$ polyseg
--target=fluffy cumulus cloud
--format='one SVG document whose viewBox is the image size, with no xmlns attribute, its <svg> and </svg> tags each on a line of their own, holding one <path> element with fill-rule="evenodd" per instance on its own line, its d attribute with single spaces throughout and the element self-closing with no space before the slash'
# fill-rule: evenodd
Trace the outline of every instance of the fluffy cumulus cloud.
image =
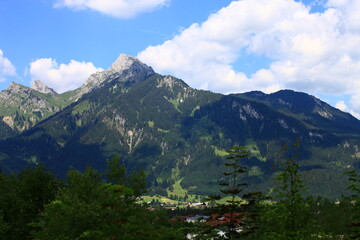
<svg viewBox="0 0 360 240">
<path fill-rule="evenodd" d="M 55 59 L 47 58 L 42 58 L 30 63 L 30 73 L 32 81 L 36 80 L 40 80 L 48 86 L 52 88 L 59 93 L 60 93 L 80 87 L 88 78 L 92 74 L 98 71 L 102 71 L 104 69 L 97 68 L 90 62 L 80 62 L 72 60 L 67 64 L 58 64 Z"/>
<path fill-rule="evenodd" d="M 58 0 L 54 5 L 54 7 L 67 7 L 76 10 L 80 10 L 89 9 L 101 12 L 101 13 L 112 16 L 118 18 L 130 18 L 135 16 L 141 13 L 151 11 L 157 8 L 163 7 L 168 4 L 171 0 Z"/>
<path fill-rule="evenodd" d="M 340 100 L 342 101 L 337 102 L 335 106 L 337 108 L 343 111 L 346 111 L 348 108 L 344 101 Z"/>
<path fill-rule="evenodd" d="M 158 46 L 150 46 L 138 54 L 139 58 L 159 72 L 173 74 L 186 80 L 191 86 L 225 93 L 258 90 L 270 92 L 285 88 L 289 88 L 314 94 L 348 94 L 353 95 L 348 108 L 360 113 L 360 14 L 360 0 L 329 0 L 325 3 L 323 12 L 312 12 L 311 7 L 294 0 L 241 0 L 231 2 L 230 5 L 213 14 L 202 24 L 195 23 L 171 39 Z M 262 66 L 250 73 L 246 71 L 246 65 L 241 66 L 237 62 L 245 62 L 254 56 L 259 59 L 266 58 L 270 63 L 266 66 Z"/>
<path fill-rule="evenodd" d="M 15 76 L 16 74 L 16 70 L 14 66 L 12 64 L 8 58 L 4 57 L 3 51 L 0 48 L 0 82 L 3 82 L 7 79 L 4 79 L 8 76 Z"/>
</svg>

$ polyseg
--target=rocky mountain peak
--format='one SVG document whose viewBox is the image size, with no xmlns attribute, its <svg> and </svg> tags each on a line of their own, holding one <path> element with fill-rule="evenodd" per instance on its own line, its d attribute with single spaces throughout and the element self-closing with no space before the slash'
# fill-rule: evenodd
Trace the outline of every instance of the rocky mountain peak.
<svg viewBox="0 0 360 240">
<path fill-rule="evenodd" d="M 31 88 L 42 93 L 46 93 L 47 95 L 47 93 L 56 94 L 56 92 L 51 88 L 50 88 L 43 83 L 39 80 L 35 80 L 31 87 Z"/>
<path fill-rule="evenodd" d="M 6 90 L 8 92 L 14 92 L 16 93 L 23 90 L 27 88 L 28 87 L 26 87 L 22 85 L 12 81 L 9 86 Z"/>
<path fill-rule="evenodd" d="M 105 83 L 116 80 L 121 79 L 120 81 L 128 81 L 137 82 L 145 79 L 149 77 L 155 73 L 153 69 L 134 57 L 129 56 L 125 54 L 121 54 L 113 64 L 110 68 L 104 71 L 93 73 L 88 79 L 82 86 L 78 92 L 77 99 L 84 94 L 89 92 L 99 87 Z"/>
<path fill-rule="evenodd" d="M 153 69 L 149 66 L 143 63 L 139 60 L 133 57 L 129 56 L 125 54 L 121 54 L 117 59 L 112 65 L 110 69 L 116 72 L 130 74 L 130 75 L 139 74 L 139 73 L 147 77 L 150 76 L 155 73 Z"/>
</svg>

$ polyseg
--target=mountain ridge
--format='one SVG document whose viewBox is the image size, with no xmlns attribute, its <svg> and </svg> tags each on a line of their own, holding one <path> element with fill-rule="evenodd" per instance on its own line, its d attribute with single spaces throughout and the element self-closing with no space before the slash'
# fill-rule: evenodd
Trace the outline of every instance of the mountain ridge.
<svg viewBox="0 0 360 240">
<path fill-rule="evenodd" d="M 30 88 L 12 81 L 8 88 L 0 92 L 0 99 L 4 105 L 0 109 L 0 120 L 12 129 L 13 133 L 8 136 L 20 133 L 32 127 L 41 121 L 61 110 L 65 107 L 81 98 L 85 94 L 90 92 L 100 87 L 107 82 L 119 80 L 125 82 L 133 82 L 130 84 L 135 84 L 137 80 L 135 75 L 144 75 L 144 77 L 148 77 L 155 73 L 152 68 L 144 64 L 136 58 L 123 54 L 121 54 L 112 65 L 111 67 L 106 70 L 94 73 L 79 88 L 60 94 L 59 94 L 39 80 L 34 81 Z M 9 134 L 4 135 L 4 139 Z M 28 112 L 32 110 L 32 114 Z"/>
<path fill-rule="evenodd" d="M 251 172 L 244 180 L 249 182 L 253 188 L 266 191 L 275 172 L 277 152 L 284 143 L 290 144 L 300 138 L 301 144 L 299 159 L 302 168 L 312 172 L 307 176 L 310 186 L 310 192 L 332 197 L 341 193 L 341 188 L 346 184 L 341 173 L 350 167 L 358 167 L 360 162 L 359 120 L 354 118 L 307 94 L 287 90 L 272 94 L 265 94 L 260 92 L 226 95 L 191 88 L 183 81 L 174 77 L 155 73 L 151 67 L 139 64 L 132 67 L 136 60 L 121 55 L 116 68 L 121 72 L 116 72 L 111 68 L 100 73 L 93 74 L 89 81 L 94 83 L 89 91 L 61 110 L 15 137 L 0 141 L 0 165 L 5 172 L 18 171 L 29 163 L 37 164 L 41 162 L 49 169 L 54 169 L 56 174 L 64 175 L 70 166 L 82 170 L 88 165 L 101 171 L 105 169 L 106 159 L 116 154 L 120 156 L 128 171 L 141 168 L 147 170 L 149 187 L 169 189 L 173 183 L 181 181 L 183 187 L 197 194 L 204 194 L 215 191 L 222 177 L 223 163 L 226 154 L 225 150 L 235 145 L 246 146 L 250 152 L 250 158 L 244 162 Z M 307 106 L 296 105 L 305 102 Z M 345 118 L 348 122 L 342 123 Z"/>
<path fill-rule="evenodd" d="M 33 89 L 39 92 L 47 94 L 48 93 L 52 94 L 56 94 L 58 93 L 51 88 L 47 86 L 39 80 L 35 80 L 31 87 Z"/>
</svg>

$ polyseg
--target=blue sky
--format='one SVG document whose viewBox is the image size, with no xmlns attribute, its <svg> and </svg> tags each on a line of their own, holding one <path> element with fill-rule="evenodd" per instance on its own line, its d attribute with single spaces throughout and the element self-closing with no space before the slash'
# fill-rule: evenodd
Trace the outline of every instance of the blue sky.
<svg viewBox="0 0 360 240">
<path fill-rule="evenodd" d="M 0 49 L 16 68 L 17 77 L 7 76 L 7 81 L 0 83 L 0 89 L 6 88 L 8 84 L 12 80 L 28 85 L 30 78 L 24 77 L 24 73 L 29 67 L 29 63 L 40 58 L 53 58 L 59 63 L 69 63 L 72 59 L 78 61 L 92 62 L 96 67 L 108 68 L 121 52 L 134 56 L 149 45 L 161 43 L 170 38 L 182 28 L 186 28 L 195 21 L 204 21 L 212 13 L 217 11 L 228 2 L 219 0 L 211 1 L 205 5 L 200 3 L 196 4 L 188 0 L 172 0 L 169 5 L 150 12 L 143 13 L 129 19 L 121 19 L 112 17 L 94 10 L 82 11 L 74 11 L 68 8 L 53 8 L 56 1 L 36 0 L 14 0 L 0 2 L 0 28 L 2 32 L 0 39 Z"/>
<path fill-rule="evenodd" d="M 160 73 L 173 75 L 182 79 L 192 87 L 226 93 L 259 90 L 270 93 L 282 89 L 291 89 L 307 92 L 359 117 L 360 109 L 360 18 L 360 0 L 241 0 L 237 1 L 221 0 L 127 0 L 12 0 L 0 2 L 0 90 L 7 88 L 11 81 L 30 86 L 33 80 L 40 80 L 57 91 L 62 92 L 79 87 L 93 72 L 105 69 L 122 53 L 137 57 Z"/>
</svg>

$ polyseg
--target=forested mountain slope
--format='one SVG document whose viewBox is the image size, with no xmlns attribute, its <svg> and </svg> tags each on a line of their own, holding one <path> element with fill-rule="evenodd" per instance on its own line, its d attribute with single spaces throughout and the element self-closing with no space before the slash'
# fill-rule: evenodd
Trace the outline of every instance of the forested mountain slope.
<svg viewBox="0 0 360 240">
<path fill-rule="evenodd" d="M 147 170 L 149 185 L 165 189 L 180 181 L 182 186 L 191 192 L 199 194 L 207 194 L 217 190 L 222 177 L 225 150 L 235 145 L 247 146 L 252 156 L 244 162 L 250 171 L 243 181 L 249 182 L 252 189 L 260 189 L 267 192 L 277 168 L 277 153 L 283 143 L 293 144 L 297 138 L 301 143 L 299 160 L 311 194 L 318 194 L 330 197 L 338 196 L 345 188 L 346 180 L 341 174 L 350 167 L 358 168 L 360 159 L 360 121 L 307 94 L 287 90 L 268 95 L 259 92 L 231 95 L 223 95 L 191 88 L 183 81 L 173 77 L 156 74 L 152 69 L 136 59 L 123 55 L 109 69 L 94 75 L 82 86 L 91 86 L 86 90 L 76 89 L 79 99 L 60 111 L 19 135 L 0 142 L 0 163 L 4 172 L 18 171 L 30 162 L 35 163 L 42 162 L 57 174 L 63 175 L 71 166 L 81 170 L 90 165 L 101 171 L 106 167 L 106 159 L 118 153 L 129 172 L 140 167 Z"/>
</svg>

